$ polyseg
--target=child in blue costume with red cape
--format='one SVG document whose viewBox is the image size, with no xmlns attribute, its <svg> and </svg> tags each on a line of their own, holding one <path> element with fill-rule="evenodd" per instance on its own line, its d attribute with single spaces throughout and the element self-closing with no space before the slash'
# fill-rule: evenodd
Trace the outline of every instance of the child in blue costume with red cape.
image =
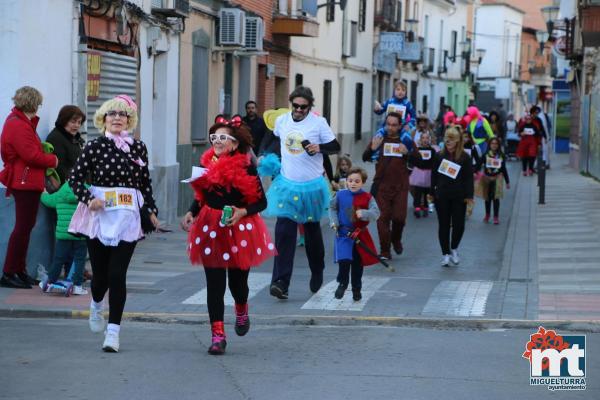
<svg viewBox="0 0 600 400">
<path fill-rule="evenodd" d="M 353 300 L 358 301 L 362 298 L 361 294 L 363 267 L 378 263 L 379 259 L 374 255 L 377 254 L 373 240 L 367 228 L 369 221 L 375 221 L 379 218 L 380 212 L 376 202 L 371 194 L 362 190 L 368 174 L 361 168 L 353 168 L 348 172 L 347 183 L 348 189 L 338 191 L 335 197 L 331 200 L 329 214 L 332 228 L 337 230 L 334 252 L 335 262 L 339 263 L 339 270 L 337 278 L 339 285 L 335 293 L 335 298 L 341 299 L 349 283 L 351 270 Z M 355 240 L 361 241 L 362 245 L 370 249 L 372 254 L 365 250 L 362 246 L 357 244 Z"/>
</svg>

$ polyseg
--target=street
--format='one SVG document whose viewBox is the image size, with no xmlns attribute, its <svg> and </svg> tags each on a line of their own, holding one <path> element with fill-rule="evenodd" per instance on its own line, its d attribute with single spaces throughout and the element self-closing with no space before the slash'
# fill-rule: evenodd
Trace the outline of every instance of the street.
<svg viewBox="0 0 600 400">
<path fill-rule="evenodd" d="M 529 364 L 521 355 L 532 331 L 520 330 L 423 329 L 376 326 L 311 326 L 268 324 L 253 325 L 248 336 L 241 338 L 229 333 L 227 354 L 219 358 L 206 354 L 210 339 L 207 327 L 187 324 L 158 324 L 125 322 L 121 336 L 122 351 L 116 355 L 100 351 L 101 335 L 90 334 L 86 321 L 53 319 L 2 319 L 0 325 L 2 385 L 0 399 L 74 399 L 83 400 L 128 399 L 204 399 L 209 400 L 268 399 L 370 399 L 536 399 L 546 396 L 557 399 L 578 398 L 594 399 L 600 397 L 600 382 L 594 378 L 600 367 L 600 334 L 588 334 L 587 368 L 589 372 L 586 392 L 550 392 L 544 387 L 529 386 Z"/>
</svg>

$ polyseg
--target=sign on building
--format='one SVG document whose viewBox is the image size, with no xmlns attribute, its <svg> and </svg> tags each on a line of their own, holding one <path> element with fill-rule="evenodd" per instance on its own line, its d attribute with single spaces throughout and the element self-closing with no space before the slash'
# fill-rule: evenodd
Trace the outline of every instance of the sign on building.
<svg viewBox="0 0 600 400">
<path fill-rule="evenodd" d="M 405 40 L 405 36 L 404 32 L 384 32 L 380 34 L 380 38 L 379 47 L 381 51 L 399 54 L 402 50 L 404 46 Z"/>
</svg>

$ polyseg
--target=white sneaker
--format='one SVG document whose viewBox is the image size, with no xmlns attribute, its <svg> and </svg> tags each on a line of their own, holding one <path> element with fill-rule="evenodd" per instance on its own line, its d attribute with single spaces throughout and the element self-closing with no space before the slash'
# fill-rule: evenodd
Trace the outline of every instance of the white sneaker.
<svg viewBox="0 0 600 400">
<path fill-rule="evenodd" d="M 105 334 L 105 339 L 102 348 L 103 351 L 108 352 L 113 352 L 115 353 L 119 351 L 119 333 L 111 330 L 107 330 Z"/>
<path fill-rule="evenodd" d="M 441 262 L 441 266 L 444 267 L 449 267 L 450 265 L 450 255 L 443 255 L 443 258 Z"/>
<path fill-rule="evenodd" d="M 458 255 L 458 253 L 456 249 L 452 249 L 451 252 L 451 260 L 453 264 L 457 265 L 460 263 L 460 259 Z"/>
<path fill-rule="evenodd" d="M 99 333 L 104 331 L 106 324 L 104 317 L 102 314 L 102 309 L 98 310 L 95 307 L 91 306 L 90 307 L 89 326 L 91 331 L 95 333 Z"/>
<path fill-rule="evenodd" d="M 75 295 L 87 295 L 88 293 L 89 292 L 80 285 L 80 286 L 75 285 L 74 287 L 73 285 L 73 290 L 72 294 Z"/>
</svg>

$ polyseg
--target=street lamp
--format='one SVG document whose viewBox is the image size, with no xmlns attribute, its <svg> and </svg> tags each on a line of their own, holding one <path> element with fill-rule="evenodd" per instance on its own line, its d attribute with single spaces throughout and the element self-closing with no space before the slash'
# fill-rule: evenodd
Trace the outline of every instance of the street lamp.
<svg viewBox="0 0 600 400">
<path fill-rule="evenodd" d="M 549 35 L 551 35 L 553 31 L 554 27 L 554 21 L 557 19 L 560 7 L 556 6 L 547 6 L 542 8 L 541 7 L 541 11 L 545 21 L 547 27 L 547 31 Z"/>
<path fill-rule="evenodd" d="M 550 35 L 548 32 L 540 30 L 536 31 L 536 38 L 539 43 L 540 43 L 540 54 L 544 55 L 543 54 L 545 44 L 548 40 Z"/>
<path fill-rule="evenodd" d="M 479 66 L 481 64 L 482 60 L 485 55 L 486 51 L 486 49 L 481 48 L 476 50 L 476 54 Z"/>
<path fill-rule="evenodd" d="M 460 42 L 462 58 L 465 60 L 465 70 L 463 76 L 465 77 L 469 77 L 470 75 L 470 70 L 471 48 L 471 39 L 466 37 L 465 41 L 461 42 Z"/>
<path fill-rule="evenodd" d="M 416 19 L 405 19 L 405 24 L 407 32 L 408 40 L 409 42 L 413 42 L 415 39 L 415 32 L 419 21 Z"/>
</svg>

